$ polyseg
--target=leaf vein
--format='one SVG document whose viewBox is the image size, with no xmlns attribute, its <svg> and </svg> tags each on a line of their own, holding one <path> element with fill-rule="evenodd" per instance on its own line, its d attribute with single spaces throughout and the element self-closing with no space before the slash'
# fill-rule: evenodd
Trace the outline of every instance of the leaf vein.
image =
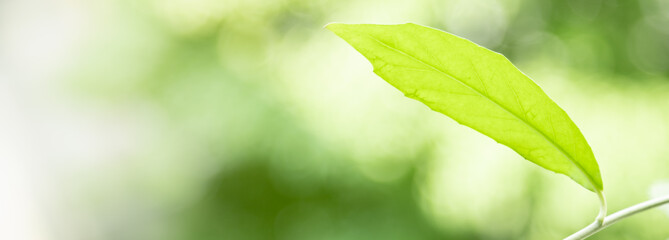
<svg viewBox="0 0 669 240">
<path fill-rule="evenodd" d="M 560 146 L 552 140 L 544 133 L 535 126 L 511 111 L 493 99 L 489 96 L 485 95 L 478 90 L 462 81 L 456 78 L 450 74 L 422 60 L 410 55 L 402 50 L 392 47 L 380 40 L 368 34 L 364 34 L 369 38 L 377 42 L 383 46 L 391 50 L 415 60 L 420 63 L 458 82 L 468 88 L 477 93 L 482 97 L 488 100 L 519 120 L 537 133 L 551 145 L 555 148 L 566 158 L 579 169 L 579 170 L 588 180 L 591 185 L 592 185 L 593 189 L 597 189 L 594 179 L 585 171 L 584 167 L 574 160 L 574 158 Z M 518 99 L 514 89 L 511 88 L 516 96 L 516 99 Z"/>
</svg>

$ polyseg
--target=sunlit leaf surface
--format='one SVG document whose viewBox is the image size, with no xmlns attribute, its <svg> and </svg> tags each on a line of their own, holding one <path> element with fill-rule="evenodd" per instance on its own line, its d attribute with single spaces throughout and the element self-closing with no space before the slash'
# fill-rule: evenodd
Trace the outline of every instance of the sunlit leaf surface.
<svg viewBox="0 0 669 240">
<path fill-rule="evenodd" d="M 565 112 L 546 95 L 539 86 L 515 67 L 502 55 L 475 44 L 467 40 L 442 31 L 414 24 L 388 25 L 353 24 L 331 24 L 326 27 L 345 40 L 368 59 L 372 64 L 376 74 L 401 91 L 408 97 L 420 101 L 435 111 L 445 114 L 459 123 L 472 128 L 511 148 L 526 159 L 546 169 L 566 175 L 587 189 L 594 191 L 602 191 L 603 187 L 599 168 L 591 149 L 580 131 Z"/>
</svg>

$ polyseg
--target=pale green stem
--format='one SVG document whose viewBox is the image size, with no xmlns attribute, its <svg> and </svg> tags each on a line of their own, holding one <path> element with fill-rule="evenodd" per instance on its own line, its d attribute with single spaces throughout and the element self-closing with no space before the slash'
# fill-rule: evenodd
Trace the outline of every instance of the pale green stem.
<svg viewBox="0 0 669 240">
<path fill-rule="evenodd" d="M 597 190 L 599 191 L 596 191 L 598 197 L 600 201 L 600 208 L 599 213 L 595 221 L 596 223 L 597 221 L 600 225 L 603 224 L 605 218 L 607 214 L 607 204 L 605 196 L 601 190 Z"/>
<path fill-rule="evenodd" d="M 582 229 L 568 237 L 564 240 L 579 240 L 584 239 L 594 234 L 615 223 L 620 220 L 633 215 L 659 206 L 664 204 L 669 203 L 669 195 L 649 200 L 632 206 L 612 214 L 604 218 L 603 223 L 597 220 L 591 224 Z"/>
</svg>

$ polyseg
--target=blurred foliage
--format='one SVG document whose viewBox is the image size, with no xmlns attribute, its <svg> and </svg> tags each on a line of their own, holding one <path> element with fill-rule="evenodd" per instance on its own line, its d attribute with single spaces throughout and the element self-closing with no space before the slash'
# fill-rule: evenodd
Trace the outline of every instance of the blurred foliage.
<svg viewBox="0 0 669 240">
<path fill-rule="evenodd" d="M 572 117 L 592 145 L 601 167 L 612 211 L 646 199 L 646 188 L 654 179 L 669 178 L 669 163 L 662 160 L 667 154 L 669 111 L 669 27 L 669 4 L 659 0 L 532 1 L 526 0 L 378 1 L 226 0 L 148 0 L 144 1 L 100 1 L 83 3 L 92 14 L 94 28 L 78 53 L 72 53 L 77 63 L 66 77 L 78 96 L 102 108 L 126 109 L 142 123 L 142 151 L 123 157 L 128 165 L 108 174 L 88 176 L 96 181 L 80 181 L 96 200 L 86 206 L 102 239 L 559 239 L 588 224 L 596 216 L 596 198 L 566 179 L 532 167 L 509 150 L 407 99 L 374 76 L 364 59 L 322 27 L 329 22 L 364 23 L 391 23 L 414 22 L 450 31 L 502 53 L 533 77 Z M 591 239 L 667 239 L 669 220 L 659 212 L 649 212 L 607 229 Z M 129 212 L 136 208 L 149 209 L 149 221 L 131 221 L 136 215 L 118 218 L 100 212 Z M 82 239 L 76 228 L 58 231 L 67 239 Z M 118 182 L 122 191 L 108 191 L 99 186 L 105 181 Z M 119 202 L 126 195 L 133 208 Z"/>
</svg>

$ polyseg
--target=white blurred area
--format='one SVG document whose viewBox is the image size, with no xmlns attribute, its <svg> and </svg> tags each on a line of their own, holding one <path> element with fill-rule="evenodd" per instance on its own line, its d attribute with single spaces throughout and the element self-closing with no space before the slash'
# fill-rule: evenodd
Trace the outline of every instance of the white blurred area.
<svg viewBox="0 0 669 240">
<path fill-rule="evenodd" d="M 81 54 L 80 47 L 97 20 L 89 11 L 89 1 L 73 0 L 11 0 L 0 2 L 0 239 L 33 240 L 49 240 L 58 235 L 51 223 L 60 222 L 61 226 L 72 220 L 71 215 L 78 208 L 62 209 L 63 202 L 75 196 L 71 194 L 78 186 L 71 184 L 80 181 L 74 174 L 86 169 L 94 171 L 93 165 L 119 156 L 131 150 L 133 143 L 132 121 L 127 121 L 122 111 L 96 109 L 93 105 L 73 98 L 64 91 L 67 85 L 63 77 L 64 72 L 72 66 L 74 57 Z M 86 229 L 80 229 L 82 236 L 86 236 Z"/>
</svg>

